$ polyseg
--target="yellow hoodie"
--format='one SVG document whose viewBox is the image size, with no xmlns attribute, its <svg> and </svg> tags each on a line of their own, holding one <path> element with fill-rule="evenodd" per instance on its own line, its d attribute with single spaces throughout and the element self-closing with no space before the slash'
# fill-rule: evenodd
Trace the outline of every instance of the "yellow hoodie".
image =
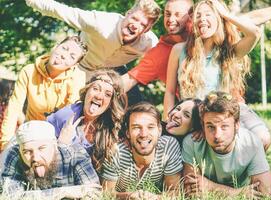
<svg viewBox="0 0 271 200">
<path fill-rule="evenodd" d="M 50 78 L 46 70 L 45 65 L 49 59 L 49 55 L 44 55 L 36 59 L 36 63 L 28 65 L 22 69 L 16 82 L 14 91 L 9 101 L 7 111 L 3 121 L 1 130 L 2 134 L 1 143 L 3 145 L 10 140 L 15 133 L 18 119 L 21 115 L 25 101 L 27 98 L 26 120 L 43 120 L 47 117 L 43 114 L 52 112 L 56 109 L 60 109 L 66 105 L 74 103 L 75 101 L 79 99 L 79 91 L 85 84 L 85 73 L 74 66 L 59 75 L 55 79 Z"/>
</svg>

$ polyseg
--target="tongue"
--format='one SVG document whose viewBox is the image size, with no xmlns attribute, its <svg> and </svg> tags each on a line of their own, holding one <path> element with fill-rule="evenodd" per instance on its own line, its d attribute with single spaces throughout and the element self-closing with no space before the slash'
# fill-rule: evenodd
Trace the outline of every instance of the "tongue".
<svg viewBox="0 0 271 200">
<path fill-rule="evenodd" d="M 43 165 L 35 167 L 35 171 L 38 176 L 40 177 L 44 177 L 45 173 L 45 167 Z"/>
<path fill-rule="evenodd" d="M 134 35 L 136 33 L 129 28 L 131 27 L 127 27 L 127 29 L 130 35 Z"/>
<path fill-rule="evenodd" d="M 166 129 L 170 129 L 177 126 L 177 124 L 173 121 L 171 121 L 167 123 L 166 128 Z"/>
<path fill-rule="evenodd" d="M 99 107 L 98 105 L 91 103 L 93 104 L 91 104 L 89 109 L 90 113 L 94 113 Z"/>
<path fill-rule="evenodd" d="M 206 26 L 204 26 L 200 28 L 200 30 L 201 34 L 205 34 L 207 31 L 208 27 Z"/>
</svg>

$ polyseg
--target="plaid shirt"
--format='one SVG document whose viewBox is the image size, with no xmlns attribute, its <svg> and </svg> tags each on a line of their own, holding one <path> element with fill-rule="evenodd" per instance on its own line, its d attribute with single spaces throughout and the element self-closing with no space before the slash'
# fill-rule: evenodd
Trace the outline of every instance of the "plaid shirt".
<svg viewBox="0 0 271 200">
<path fill-rule="evenodd" d="M 55 176 L 52 182 L 51 188 L 76 185 L 91 184 L 99 184 L 99 179 L 91 163 L 90 157 L 83 148 L 79 145 L 71 145 L 69 146 L 61 144 L 58 144 L 57 161 L 57 171 Z M 16 188 L 23 187 L 24 183 L 27 187 L 27 179 L 24 174 L 25 166 L 20 156 L 19 150 L 19 146 L 15 145 L 8 153 L 5 162 L 5 167 L 2 174 L 2 181 L 5 182 L 8 180 L 11 184 L 8 190 L 12 192 L 12 188 Z M 43 191 L 46 192 L 46 195 L 52 195 L 54 191 L 49 189 Z"/>
</svg>

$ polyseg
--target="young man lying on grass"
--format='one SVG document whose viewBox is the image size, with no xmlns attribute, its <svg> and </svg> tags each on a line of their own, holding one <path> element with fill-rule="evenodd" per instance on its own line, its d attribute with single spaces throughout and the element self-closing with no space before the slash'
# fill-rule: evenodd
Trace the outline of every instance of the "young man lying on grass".
<svg viewBox="0 0 271 200">
<path fill-rule="evenodd" d="M 118 199 L 142 199 L 155 200 L 160 198 L 159 194 L 156 194 L 146 191 L 146 186 L 150 187 L 151 184 L 153 190 L 157 188 L 157 193 L 163 189 L 173 195 L 179 193 L 179 186 L 181 175 L 181 171 L 183 168 L 180 146 L 175 138 L 168 136 L 160 136 L 162 131 L 161 122 L 161 115 L 154 105 L 145 102 L 141 102 L 129 108 L 124 119 L 126 132 L 123 142 L 118 144 L 118 151 L 111 157 L 111 161 L 104 161 L 103 170 L 101 176 L 104 189 L 114 193 Z"/>
<path fill-rule="evenodd" d="M 188 196 L 201 195 L 207 192 L 221 192 L 231 196 L 244 195 L 248 198 L 260 198 L 265 195 L 271 195 L 271 175 L 268 163 L 266 159 L 264 150 L 260 139 L 254 134 L 245 129 L 239 128 L 239 121 L 240 109 L 237 100 L 227 93 L 221 92 L 211 92 L 205 99 L 203 104 L 200 108 L 200 113 L 205 139 L 198 142 L 193 142 L 191 135 L 187 135 L 183 142 L 183 146 L 182 153 L 184 161 L 185 192 Z"/>
<path fill-rule="evenodd" d="M 98 187 L 100 189 L 98 176 L 92 166 L 89 156 L 83 147 L 78 145 L 70 146 L 58 144 L 55 135 L 55 129 L 49 122 L 34 120 L 23 124 L 17 129 L 16 138 L 18 145 L 13 146 L 8 150 L 3 171 L 1 175 L 2 182 L 1 187 L 8 199 L 22 199 L 22 196 L 31 198 L 35 197 L 37 199 L 46 197 L 50 199 L 75 198 L 81 198 L 90 195 L 94 195 Z"/>
</svg>

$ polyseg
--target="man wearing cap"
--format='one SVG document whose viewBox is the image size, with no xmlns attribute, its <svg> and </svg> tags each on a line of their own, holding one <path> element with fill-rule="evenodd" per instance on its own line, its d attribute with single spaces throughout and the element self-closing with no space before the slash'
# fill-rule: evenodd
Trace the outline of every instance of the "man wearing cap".
<svg viewBox="0 0 271 200">
<path fill-rule="evenodd" d="M 93 186 L 98 187 L 99 181 L 98 177 L 92 166 L 90 158 L 84 149 L 78 145 L 73 145 L 67 146 L 62 144 L 58 144 L 55 135 L 54 127 L 49 122 L 39 120 L 26 122 L 20 126 L 16 134 L 17 145 L 11 147 L 7 154 L 3 171 L 1 175 L 3 183 L 7 182 L 12 183 L 7 188 L 7 194 L 10 194 L 14 188 L 23 188 L 29 190 L 41 190 L 39 194 L 45 197 L 54 197 L 54 199 L 60 199 L 65 197 L 72 198 L 80 198 L 90 194 L 94 190 Z M 27 196 L 32 194 L 34 194 L 29 191 L 23 193 Z M 35 197 L 37 192 L 34 191 Z"/>
</svg>

